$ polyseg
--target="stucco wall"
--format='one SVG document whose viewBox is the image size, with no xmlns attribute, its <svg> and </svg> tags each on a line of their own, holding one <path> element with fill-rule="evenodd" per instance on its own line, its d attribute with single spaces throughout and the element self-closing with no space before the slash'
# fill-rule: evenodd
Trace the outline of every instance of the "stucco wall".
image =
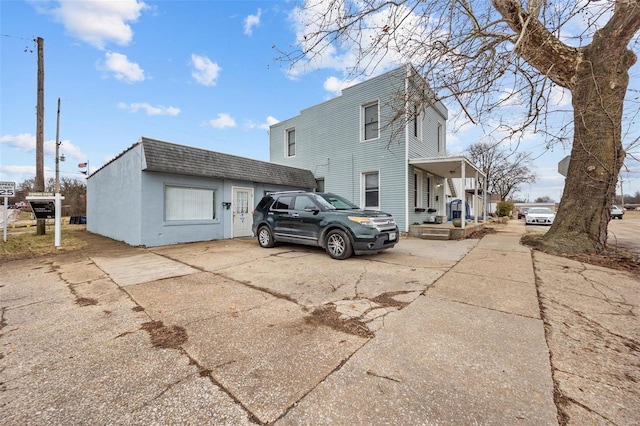
<svg viewBox="0 0 640 426">
<path fill-rule="evenodd" d="M 117 240 L 136 246 L 142 244 L 141 235 L 141 207 L 142 201 L 140 197 L 141 185 L 141 170 L 143 166 L 143 157 L 141 151 L 141 146 L 136 146 L 111 163 L 90 177 L 87 182 L 87 230 Z"/>
</svg>

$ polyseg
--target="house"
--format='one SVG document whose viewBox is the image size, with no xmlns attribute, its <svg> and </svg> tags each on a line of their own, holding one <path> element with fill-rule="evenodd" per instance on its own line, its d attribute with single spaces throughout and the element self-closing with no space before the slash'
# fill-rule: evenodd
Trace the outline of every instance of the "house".
<svg viewBox="0 0 640 426">
<path fill-rule="evenodd" d="M 247 236 L 251 236 L 252 210 L 266 192 L 301 189 L 314 190 L 316 183 L 312 173 L 308 170 L 240 157 L 142 137 L 139 141 L 95 172 L 87 179 L 87 230 L 102 235 L 134 245 L 153 246 Z"/>
<path fill-rule="evenodd" d="M 482 172 L 463 156 L 447 157 L 446 134 L 447 108 L 435 99 L 426 82 L 411 65 L 405 65 L 345 89 L 340 96 L 303 110 L 296 116 L 270 126 L 270 162 L 310 170 L 313 174 L 319 191 L 332 192 L 352 200 L 363 208 L 383 210 L 394 215 L 401 231 L 408 231 L 411 224 L 446 220 L 461 215 L 478 217 L 485 209 L 476 183 L 469 192 L 467 181 L 477 182 L 484 177 Z M 470 204 L 470 209 L 462 214 L 462 202 Z"/>
</svg>

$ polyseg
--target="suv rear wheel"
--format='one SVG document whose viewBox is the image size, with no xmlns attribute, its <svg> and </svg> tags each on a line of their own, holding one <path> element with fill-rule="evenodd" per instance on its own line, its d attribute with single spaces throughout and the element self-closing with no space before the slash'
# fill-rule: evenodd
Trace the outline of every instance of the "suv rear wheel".
<svg viewBox="0 0 640 426">
<path fill-rule="evenodd" d="M 328 232 L 326 239 L 326 251 L 332 258 L 340 260 L 348 258 L 352 255 L 352 247 L 351 240 L 344 231 L 336 229 Z"/>
<path fill-rule="evenodd" d="M 270 230 L 267 226 L 261 226 L 258 231 L 258 241 L 260 246 L 264 248 L 272 248 L 275 244 L 272 234 Z"/>
</svg>

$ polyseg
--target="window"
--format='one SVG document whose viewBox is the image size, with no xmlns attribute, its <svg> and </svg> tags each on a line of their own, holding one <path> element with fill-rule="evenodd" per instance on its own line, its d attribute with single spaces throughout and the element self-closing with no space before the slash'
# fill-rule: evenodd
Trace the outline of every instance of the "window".
<svg viewBox="0 0 640 426">
<path fill-rule="evenodd" d="M 363 132 L 364 140 L 369 140 L 374 139 L 379 137 L 379 117 L 378 102 L 377 102 L 363 106 L 363 121 L 364 125 Z"/>
<path fill-rule="evenodd" d="M 431 177 L 427 177 L 426 189 L 427 201 L 427 207 L 431 207 L 431 189 L 432 181 Z"/>
<path fill-rule="evenodd" d="M 287 129 L 286 132 L 286 142 L 287 144 L 286 149 L 287 157 L 291 157 L 295 156 L 296 147 L 295 132 L 295 128 L 291 128 L 293 129 Z"/>
<path fill-rule="evenodd" d="M 437 151 L 439 152 L 441 151 L 443 136 L 443 125 L 440 123 L 438 123 L 437 128 Z"/>
<path fill-rule="evenodd" d="M 294 210 L 303 211 L 307 209 L 313 209 L 317 208 L 315 204 L 308 195 L 298 195 L 295 199 L 294 206 Z"/>
<path fill-rule="evenodd" d="M 423 202 L 423 190 L 422 173 L 416 170 L 414 173 L 414 208 L 422 208 Z"/>
<path fill-rule="evenodd" d="M 212 189 L 170 186 L 168 184 L 165 188 L 165 221 L 184 221 L 207 220 L 215 219 L 215 191 Z"/>
<path fill-rule="evenodd" d="M 289 210 L 292 204 L 292 196 L 280 196 L 274 203 L 272 207 L 272 209 L 281 210 Z"/>
<path fill-rule="evenodd" d="M 370 172 L 368 173 L 363 173 L 363 190 L 364 208 L 372 208 L 376 209 L 379 208 L 379 172 Z"/>
<path fill-rule="evenodd" d="M 421 131 L 420 122 L 421 122 L 420 107 L 418 103 L 414 104 L 414 108 L 412 113 L 413 115 L 413 136 L 417 138 L 420 138 L 420 129 Z"/>
<path fill-rule="evenodd" d="M 323 178 L 319 178 L 317 179 L 316 180 L 316 184 L 317 192 L 325 192 L 325 179 Z"/>
</svg>

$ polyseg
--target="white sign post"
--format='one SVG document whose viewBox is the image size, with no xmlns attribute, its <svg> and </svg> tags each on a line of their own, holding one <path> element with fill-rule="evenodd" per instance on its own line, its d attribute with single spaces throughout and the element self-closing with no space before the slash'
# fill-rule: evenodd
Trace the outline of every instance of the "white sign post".
<svg viewBox="0 0 640 426">
<path fill-rule="evenodd" d="M 6 182 L 2 181 L 4 182 L 0 182 L 0 196 L 4 196 L 4 205 L 3 236 L 3 242 L 7 243 L 7 232 L 8 210 L 8 197 L 15 197 L 15 182 Z"/>
<path fill-rule="evenodd" d="M 31 203 L 32 210 L 37 219 L 49 219 L 53 216 L 55 225 L 54 230 L 54 245 L 58 248 L 61 244 L 61 201 L 65 198 L 59 193 L 52 194 L 50 193 L 32 193 L 25 198 Z"/>
</svg>

